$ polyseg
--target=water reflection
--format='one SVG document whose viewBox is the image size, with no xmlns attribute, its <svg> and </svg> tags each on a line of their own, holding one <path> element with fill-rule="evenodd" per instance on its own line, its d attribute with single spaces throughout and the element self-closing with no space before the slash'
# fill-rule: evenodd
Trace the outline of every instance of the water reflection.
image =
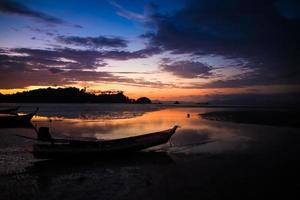
<svg viewBox="0 0 300 200">
<path fill-rule="evenodd" d="M 239 129 L 235 127 L 231 128 L 229 124 L 218 122 L 212 122 L 201 118 L 199 114 L 207 111 L 210 109 L 198 108 L 169 108 L 167 109 L 162 109 L 157 111 L 147 112 L 141 116 L 131 118 L 119 119 L 104 119 L 100 120 L 92 118 L 76 118 L 52 117 L 38 116 L 33 119 L 33 123 L 39 126 L 49 126 L 53 135 L 60 136 L 62 135 L 70 137 L 93 137 L 99 139 L 109 139 L 120 138 L 144 134 L 167 129 L 172 127 L 175 125 L 180 125 L 181 127 L 171 139 L 172 147 L 168 144 L 153 149 L 166 149 L 171 152 L 183 150 L 177 147 L 190 146 L 189 149 L 194 149 L 196 146 L 214 141 L 220 142 L 225 141 L 235 142 L 241 138 L 238 134 Z M 187 152 L 185 148 L 183 152 Z"/>
<path fill-rule="evenodd" d="M 211 126 L 207 126 L 207 122 L 201 119 L 198 114 L 200 110 L 196 109 L 183 108 L 179 109 L 166 109 L 145 113 L 144 115 L 132 118 L 118 119 L 104 119 L 100 120 L 91 118 L 76 118 L 70 119 L 62 117 L 48 117 L 38 116 L 33 119 L 33 123 L 39 126 L 50 126 L 54 133 L 69 136 L 75 136 L 94 137 L 100 139 L 108 139 L 125 137 L 153 132 L 170 128 L 177 124 L 182 127 L 181 132 L 185 132 L 189 129 L 189 132 L 197 130 L 211 129 Z M 185 117 L 187 112 L 190 113 L 190 118 Z"/>
<path fill-rule="evenodd" d="M 107 119 L 113 119 L 128 118 L 133 117 L 140 116 L 146 112 L 157 110 L 163 107 L 162 105 L 154 104 L 145 105 L 133 104 L 82 104 L 84 103 L 78 104 L 38 104 L 40 103 L 30 104 L 26 104 L 20 106 L 19 112 L 28 113 L 38 107 L 40 108 L 38 114 L 42 116 L 52 117 L 56 118 L 56 117 L 60 118 L 61 117 L 71 119 L 78 119 L 76 118 L 100 120 Z M 4 104 L 7 106 L 14 106 L 14 104 Z"/>
<path fill-rule="evenodd" d="M 54 136 L 83 137 L 91 137 L 101 139 L 107 139 L 120 138 L 148 133 L 162 130 L 170 128 L 175 125 L 180 125 L 181 127 L 171 139 L 170 143 L 148 149 L 145 151 L 165 152 L 177 162 L 180 155 L 186 155 L 221 154 L 227 152 L 242 152 L 252 146 L 252 151 L 256 151 L 261 154 L 261 147 L 269 145 L 281 140 L 292 133 L 296 134 L 300 130 L 292 128 L 230 123 L 217 121 L 209 121 L 202 118 L 199 114 L 215 110 L 211 108 L 168 108 L 147 112 L 140 116 L 125 119 L 105 118 L 100 120 L 92 118 L 69 118 L 68 114 L 60 116 L 49 115 L 45 112 L 43 107 L 41 107 L 42 112 L 32 120 L 33 125 L 42 126 L 50 126 L 50 129 Z M 23 135 L 30 137 L 35 137 L 36 133 L 33 129 L 21 128 L 13 129 L 0 129 L 0 172 L 7 173 L 10 171 L 22 171 L 24 167 L 34 162 L 32 155 L 23 150 L 32 145 L 34 141 L 27 140 L 15 136 L 16 134 Z M 259 148 L 254 146 L 259 144 Z"/>
</svg>

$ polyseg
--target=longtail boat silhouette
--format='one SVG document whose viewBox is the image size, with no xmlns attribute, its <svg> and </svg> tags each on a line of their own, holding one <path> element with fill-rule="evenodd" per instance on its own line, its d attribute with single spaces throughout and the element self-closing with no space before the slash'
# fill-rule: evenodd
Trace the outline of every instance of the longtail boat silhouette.
<svg viewBox="0 0 300 200">
<path fill-rule="evenodd" d="M 16 135 L 24 138 L 38 141 L 41 143 L 34 144 L 31 153 L 37 158 L 47 159 L 64 158 L 70 158 L 85 157 L 98 156 L 110 154 L 119 154 L 138 151 L 151 147 L 162 144 L 167 143 L 173 134 L 175 134 L 176 130 L 179 126 L 174 126 L 173 128 L 157 132 L 150 133 L 142 135 L 135 136 L 117 139 L 107 140 L 99 140 L 90 138 L 64 139 L 57 138 L 53 138 L 49 132 L 49 127 L 40 127 L 37 132 L 38 138 L 33 138 L 25 136 Z"/>
</svg>

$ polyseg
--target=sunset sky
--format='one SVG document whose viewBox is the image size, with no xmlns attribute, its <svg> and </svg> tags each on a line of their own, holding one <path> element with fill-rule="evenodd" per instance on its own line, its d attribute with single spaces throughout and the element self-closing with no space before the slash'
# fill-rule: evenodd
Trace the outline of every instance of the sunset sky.
<svg viewBox="0 0 300 200">
<path fill-rule="evenodd" d="M 8 93 L 52 86 L 61 87 L 74 86 L 82 88 L 86 87 L 88 91 L 95 92 L 106 90 L 121 90 L 131 98 L 146 96 L 153 99 L 168 100 L 173 99 L 191 101 L 204 101 L 207 96 L 220 95 L 259 94 L 284 94 L 299 92 L 300 68 L 300 3 L 296 0 L 152 0 L 84 0 L 0 0 L 0 93 Z"/>
</svg>

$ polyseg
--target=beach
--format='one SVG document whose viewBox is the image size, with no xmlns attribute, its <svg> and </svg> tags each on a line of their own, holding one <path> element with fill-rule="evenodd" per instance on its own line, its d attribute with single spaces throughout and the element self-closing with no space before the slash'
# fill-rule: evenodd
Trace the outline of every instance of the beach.
<svg viewBox="0 0 300 200">
<path fill-rule="evenodd" d="M 138 153 L 106 158 L 67 160 L 37 160 L 27 150 L 35 142 L 16 137 L 15 133 L 34 137 L 36 132 L 31 128 L 0 128 L 0 199 L 202 199 L 249 199 L 278 197 L 287 199 L 299 194 L 299 157 L 300 147 L 298 143 L 300 137 L 299 128 L 284 126 L 264 125 L 207 120 L 200 115 L 204 113 L 228 110 L 223 108 L 171 107 L 158 105 L 111 105 L 81 105 L 45 104 L 40 106 L 40 112 L 32 121 L 35 126 L 49 126 L 52 133 L 57 136 L 82 137 L 91 137 L 99 139 L 112 139 L 144 134 L 169 128 L 175 125 L 181 126 L 169 143 L 151 148 Z M 24 112 L 29 111 L 34 105 L 26 105 Z M 56 111 L 65 110 L 58 115 Z"/>
</svg>

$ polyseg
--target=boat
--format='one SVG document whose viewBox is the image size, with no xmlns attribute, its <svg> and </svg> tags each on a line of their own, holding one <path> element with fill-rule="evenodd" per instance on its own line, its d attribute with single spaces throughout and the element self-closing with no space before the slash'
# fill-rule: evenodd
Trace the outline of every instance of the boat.
<svg viewBox="0 0 300 200">
<path fill-rule="evenodd" d="M 29 124 L 33 116 L 38 112 L 38 107 L 34 112 L 27 114 L 10 113 L 4 114 L 0 114 L 0 126 L 3 125 L 7 126 L 8 125 L 16 125 Z"/>
<path fill-rule="evenodd" d="M 73 139 L 56 139 L 51 136 L 46 127 L 42 127 L 38 132 L 38 141 L 42 142 L 33 145 L 31 152 L 35 158 L 44 159 L 68 158 L 89 157 L 101 156 L 116 154 L 121 154 L 139 151 L 151 147 L 163 144 L 168 142 L 171 137 L 176 131 L 179 126 L 174 126 L 173 128 L 162 131 L 136 136 L 129 137 L 117 139 L 107 140 L 95 140 L 87 138 Z M 40 130 L 44 128 L 43 131 Z"/>
<path fill-rule="evenodd" d="M 0 113 L 2 113 L 7 114 L 16 112 L 19 108 L 19 106 L 16 107 L 4 109 L 0 109 Z"/>
</svg>

